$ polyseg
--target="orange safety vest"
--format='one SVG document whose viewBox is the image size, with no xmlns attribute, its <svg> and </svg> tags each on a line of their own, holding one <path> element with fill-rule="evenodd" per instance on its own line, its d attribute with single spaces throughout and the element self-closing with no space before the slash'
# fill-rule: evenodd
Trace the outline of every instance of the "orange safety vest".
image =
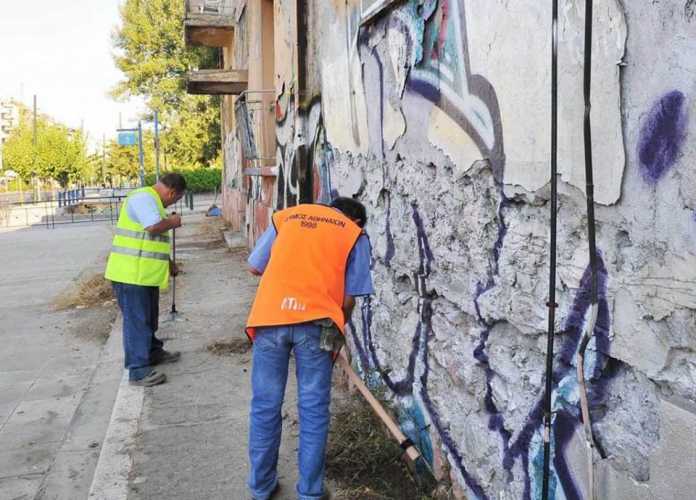
<svg viewBox="0 0 696 500">
<path fill-rule="evenodd" d="M 348 258 L 361 233 L 360 227 L 339 211 L 328 206 L 311 204 L 303 204 L 274 213 L 272 220 L 277 233 L 268 264 L 262 276 L 247 323 L 246 333 L 253 342 L 255 327 L 297 324 L 329 317 L 343 333 L 345 321 L 342 308 L 344 297 L 345 277 Z"/>
</svg>

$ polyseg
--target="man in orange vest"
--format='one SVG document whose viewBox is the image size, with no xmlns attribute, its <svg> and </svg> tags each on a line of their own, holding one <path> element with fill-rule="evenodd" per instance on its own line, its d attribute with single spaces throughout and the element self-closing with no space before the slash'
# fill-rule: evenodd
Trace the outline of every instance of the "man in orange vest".
<svg viewBox="0 0 696 500">
<path fill-rule="evenodd" d="M 250 470 L 248 484 L 253 499 L 262 500 L 270 498 L 278 490 L 277 465 L 282 425 L 281 413 L 288 372 L 290 353 L 294 352 L 298 390 L 298 403 L 300 426 L 298 461 L 299 475 L 296 491 L 300 500 L 327 498 L 324 489 L 325 452 L 330 416 L 329 412 L 331 380 L 334 356 L 342 344 L 344 329 L 355 303 L 354 297 L 374 293 L 370 272 L 370 243 L 362 228 L 366 221 L 366 211 L 362 204 L 350 198 L 337 198 L 330 205 L 304 204 L 274 213 L 270 227 L 260 238 L 248 260 L 251 272 L 262 276 L 247 323 L 247 333 L 253 342 L 252 397 L 250 414 L 249 447 Z"/>
</svg>

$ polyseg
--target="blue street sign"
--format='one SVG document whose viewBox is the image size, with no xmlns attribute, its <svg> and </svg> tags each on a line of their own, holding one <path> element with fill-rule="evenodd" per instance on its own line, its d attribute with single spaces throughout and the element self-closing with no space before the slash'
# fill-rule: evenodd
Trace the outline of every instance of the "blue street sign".
<svg viewBox="0 0 696 500">
<path fill-rule="evenodd" d="M 125 132 L 118 132 L 118 144 L 121 146 L 135 146 L 138 142 L 137 134 L 134 132 L 129 131 Z"/>
</svg>

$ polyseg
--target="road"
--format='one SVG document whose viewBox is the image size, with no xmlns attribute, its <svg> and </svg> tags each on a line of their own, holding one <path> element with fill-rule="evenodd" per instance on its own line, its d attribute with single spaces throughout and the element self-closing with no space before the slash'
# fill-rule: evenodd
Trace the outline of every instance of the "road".
<svg viewBox="0 0 696 500">
<path fill-rule="evenodd" d="M 112 362 L 112 369 L 101 369 L 100 380 L 94 380 L 105 339 L 115 315 L 113 305 L 77 310 L 55 311 L 53 303 L 59 294 L 74 284 L 76 279 L 101 270 L 111 241 L 111 226 L 107 224 L 79 225 L 52 230 L 41 228 L 0 232 L 0 261 L 2 268 L 0 286 L 0 448 L 0 498 L 15 499 L 33 498 L 74 499 L 88 489 L 99 452 L 99 442 L 107 426 L 121 373 L 119 364 Z"/>
</svg>

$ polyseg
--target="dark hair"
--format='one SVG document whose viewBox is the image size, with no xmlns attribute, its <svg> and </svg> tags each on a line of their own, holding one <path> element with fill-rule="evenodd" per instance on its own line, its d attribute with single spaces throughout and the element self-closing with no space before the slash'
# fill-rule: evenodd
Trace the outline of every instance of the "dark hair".
<svg viewBox="0 0 696 500">
<path fill-rule="evenodd" d="M 330 206 L 339 210 L 348 217 L 352 219 L 357 219 L 357 225 L 362 228 L 365 224 L 367 219 L 366 210 L 363 204 L 354 199 L 346 197 L 338 197 L 331 201 Z"/>
<path fill-rule="evenodd" d="M 167 173 L 163 175 L 159 178 L 159 182 L 172 189 L 174 189 L 178 193 L 182 193 L 186 190 L 187 186 L 185 178 L 180 173 Z"/>
</svg>

